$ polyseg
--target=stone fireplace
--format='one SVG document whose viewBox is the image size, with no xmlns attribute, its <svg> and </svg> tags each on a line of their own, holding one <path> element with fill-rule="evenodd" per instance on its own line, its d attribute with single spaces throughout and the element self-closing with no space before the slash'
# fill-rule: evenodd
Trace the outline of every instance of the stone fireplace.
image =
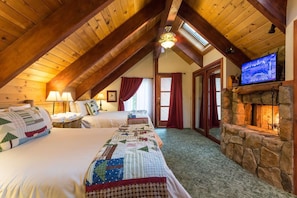
<svg viewBox="0 0 297 198">
<path fill-rule="evenodd" d="M 293 192 L 293 112 L 293 95 L 292 88 L 287 86 L 283 86 L 279 83 L 272 83 L 246 86 L 231 90 L 225 89 L 222 93 L 222 121 L 221 150 L 225 155 L 240 165 L 260 178 L 279 188 L 289 192 Z"/>
</svg>

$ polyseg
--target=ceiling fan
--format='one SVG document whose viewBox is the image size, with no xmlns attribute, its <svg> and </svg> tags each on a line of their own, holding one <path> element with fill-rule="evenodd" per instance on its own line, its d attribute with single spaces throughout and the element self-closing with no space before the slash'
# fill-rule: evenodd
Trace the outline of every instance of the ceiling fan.
<svg viewBox="0 0 297 198">
<path fill-rule="evenodd" d="M 167 49 L 173 47 L 177 41 L 176 36 L 172 31 L 171 33 L 172 26 L 165 26 L 165 31 L 164 33 L 160 35 L 160 38 L 158 42 L 159 42 L 164 49 Z"/>
</svg>

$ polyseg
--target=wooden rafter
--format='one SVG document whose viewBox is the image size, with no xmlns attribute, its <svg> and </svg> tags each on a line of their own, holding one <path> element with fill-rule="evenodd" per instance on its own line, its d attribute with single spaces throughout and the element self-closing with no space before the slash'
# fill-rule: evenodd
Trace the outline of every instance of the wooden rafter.
<svg viewBox="0 0 297 198">
<path fill-rule="evenodd" d="M 195 31 L 199 32 L 208 42 L 225 56 L 229 59 L 236 65 L 241 68 L 241 64 L 250 60 L 241 50 L 236 47 L 219 32 L 213 27 L 202 17 L 196 12 L 187 4 L 183 2 L 179 10 L 178 15 L 185 21 L 189 24 L 190 24 L 194 27 Z M 226 50 L 231 47 L 232 47 L 234 51 L 234 53 L 227 53 Z"/>
<path fill-rule="evenodd" d="M 123 40 L 131 34 L 138 28 L 151 18 L 155 17 L 157 15 L 164 9 L 164 5 L 158 3 L 154 0 L 148 5 L 129 19 L 123 24 L 118 28 L 111 33 L 103 40 L 97 44 L 86 53 L 61 72 L 56 76 L 48 83 L 46 89 L 48 93 L 51 90 L 55 90 L 62 91 L 72 82 L 88 69 L 90 68 L 103 58 L 106 53 L 107 53 L 116 46 Z"/>
<path fill-rule="evenodd" d="M 175 46 L 179 48 L 179 49 L 183 51 L 183 53 L 187 54 L 187 56 L 191 58 L 196 64 L 202 67 L 203 67 L 203 57 L 200 53 L 195 46 L 182 36 L 181 34 L 177 33 L 178 42 L 177 42 Z"/>
<path fill-rule="evenodd" d="M 95 97 L 97 93 L 98 93 L 101 91 L 111 83 L 118 78 L 128 70 L 131 68 L 138 62 L 142 59 L 149 53 L 153 50 L 154 47 L 152 43 L 149 43 L 149 44 L 136 53 L 136 54 L 124 63 L 118 68 L 116 72 L 114 72 L 105 78 L 105 80 L 96 85 L 92 90 L 91 88 L 91 98 Z"/>
<path fill-rule="evenodd" d="M 285 33 L 286 27 L 286 16 L 287 0 L 272 0 L 274 1 L 268 0 L 249 0 L 247 1 L 251 4 L 258 10 L 266 17 L 277 27 L 284 33 Z"/>
<path fill-rule="evenodd" d="M 115 74 L 116 73 L 118 73 L 117 69 L 135 54 L 149 43 L 153 41 L 157 32 L 157 26 L 155 26 L 141 37 L 135 41 L 132 45 L 129 46 L 121 53 L 114 59 L 107 63 L 103 66 L 96 72 L 83 82 L 76 88 L 76 97 L 79 98 L 89 90 L 93 88 L 98 84 L 105 80 L 106 76 L 110 76 L 109 75 L 116 70 Z"/>
<path fill-rule="evenodd" d="M 156 42 L 158 42 L 158 38 L 159 40 L 161 34 L 164 32 L 165 26 L 170 25 L 172 25 L 175 20 L 176 17 L 180 6 L 182 1 L 183 0 L 166 0 L 165 8 L 162 14 L 160 25 L 158 33 L 156 37 Z M 161 52 L 161 47 L 160 45 L 156 45 L 155 52 L 154 54 L 155 58 L 159 57 L 159 56 Z"/>
<path fill-rule="evenodd" d="M 10 46 L 0 53 L 0 63 L 1 67 L 0 84 L 0 88 L 2 87 L 32 64 L 57 44 L 63 40 L 75 30 L 101 10 L 113 1 L 111 0 L 78 0 L 74 3 L 69 1 L 49 17 L 45 19 L 40 23 L 38 24 L 17 40 Z"/>
</svg>

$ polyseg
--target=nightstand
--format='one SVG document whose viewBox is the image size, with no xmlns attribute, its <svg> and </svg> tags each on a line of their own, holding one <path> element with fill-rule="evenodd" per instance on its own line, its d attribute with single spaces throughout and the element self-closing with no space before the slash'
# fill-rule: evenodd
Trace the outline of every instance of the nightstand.
<svg viewBox="0 0 297 198">
<path fill-rule="evenodd" d="M 52 121 L 53 127 L 60 128 L 81 128 L 81 124 L 82 116 L 77 116 L 70 118 L 64 117 L 60 114 L 57 118 L 57 116 L 52 116 L 53 122 Z"/>
</svg>

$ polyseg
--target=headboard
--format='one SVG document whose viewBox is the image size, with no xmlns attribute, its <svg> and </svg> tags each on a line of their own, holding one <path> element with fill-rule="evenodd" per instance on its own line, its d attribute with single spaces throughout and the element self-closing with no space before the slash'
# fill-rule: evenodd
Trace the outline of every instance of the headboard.
<svg viewBox="0 0 297 198">
<path fill-rule="evenodd" d="M 0 109 L 5 109 L 11 106 L 19 106 L 23 104 L 31 104 L 29 105 L 34 106 L 34 100 L 23 100 L 25 101 L 15 102 L 7 102 L 3 103 L 5 102 L 1 103 L 0 101 Z"/>
</svg>

